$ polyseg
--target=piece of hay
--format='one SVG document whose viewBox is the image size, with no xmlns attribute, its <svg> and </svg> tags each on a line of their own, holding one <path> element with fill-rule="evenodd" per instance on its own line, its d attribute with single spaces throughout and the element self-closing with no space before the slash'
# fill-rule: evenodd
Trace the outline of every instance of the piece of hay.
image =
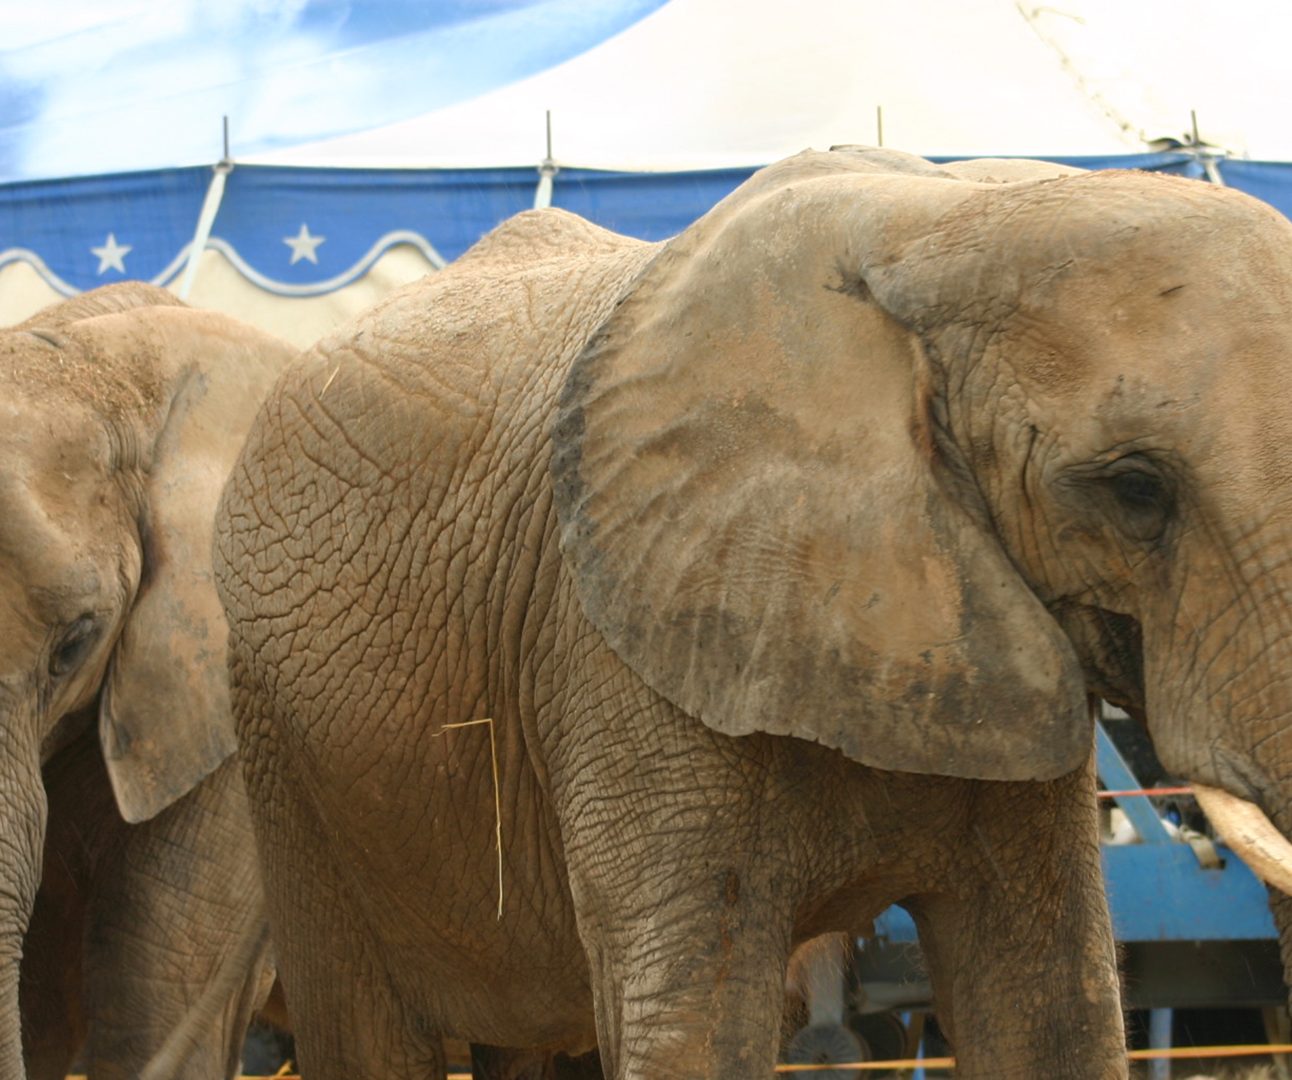
<svg viewBox="0 0 1292 1080">
<path fill-rule="evenodd" d="M 470 721 L 446 724 L 435 735 L 441 735 L 447 730 L 471 727 L 483 724 L 488 725 L 490 745 L 496 821 L 496 844 L 498 879 L 498 898 L 497 919 L 501 921 L 503 910 L 503 880 L 502 835 L 500 789 L 493 718 L 487 718 Z"/>
</svg>

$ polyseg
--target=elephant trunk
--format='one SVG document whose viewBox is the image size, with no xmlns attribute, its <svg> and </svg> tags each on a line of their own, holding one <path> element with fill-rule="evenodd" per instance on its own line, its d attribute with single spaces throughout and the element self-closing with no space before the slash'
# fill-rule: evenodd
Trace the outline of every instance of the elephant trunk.
<svg viewBox="0 0 1292 1080">
<path fill-rule="evenodd" d="M 1189 553 L 1206 570 L 1185 575 L 1181 591 L 1166 598 L 1141 625 L 1146 714 L 1158 757 L 1170 773 L 1190 781 L 1202 809 L 1218 833 L 1264 883 L 1292 896 L 1292 729 L 1285 720 L 1292 711 L 1292 688 L 1286 674 L 1292 661 L 1292 574 L 1282 553 L 1292 541 L 1292 523 L 1217 553 L 1204 537 L 1188 540 L 1199 547 Z"/>
<path fill-rule="evenodd" d="M 1196 782 L 1192 785 L 1200 807 L 1217 832 L 1230 847 L 1268 887 L 1268 898 L 1278 935 L 1285 985 L 1292 989 L 1292 840 L 1292 786 L 1285 775 L 1276 775 L 1262 788 L 1261 801 L 1266 810 L 1228 793 Z"/>
<path fill-rule="evenodd" d="M 0 760 L 6 764 L 0 776 L 0 968 L 0 1076 L 20 1080 L 25 1075 L 19 991 L 23 945 L 40 882 L 47 809 L 38 752 L 34 747 L 20 745 L 23 727 L 5 729 L 14 715 L 0 713 Z"/>
<path fill-rule="evenodd" d="M 0 1007 L 4 1018 L 0 1023 L 0 1075 L 20 1080 L 26 1075 L 24 1062 L 19 1004 L 19 957 L 7 955 L 7 951 L 0 961 Z M 11 935 L 7 928 L 1 932 L 6 939 Z"/>
<path fill-rule="evenodd" d="M 1270 907 L 1278 934 L 1285 986 L 1292 988 L 1292 896 L 1272 890 L 1269 896 Z M 1292 1008 L 1292 989 L 1289 990 L 1289 1007 Z"/>
<path fill-rule="evenodd" d="M 1213 787 L 1195 783 L 1193 789 L 1200 807 L 1216 830 L 1230 847 L 1263 882 L 1292 897 L 1292 845 L 1256 805 Z"/>
</svg>

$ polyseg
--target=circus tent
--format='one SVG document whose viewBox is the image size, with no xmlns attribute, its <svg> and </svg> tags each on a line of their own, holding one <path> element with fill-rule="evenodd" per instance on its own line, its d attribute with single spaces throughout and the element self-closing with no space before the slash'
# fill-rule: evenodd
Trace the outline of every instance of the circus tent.
<svg viewBox="0 0 1292 1080">
<path fill-rule="evenodd" d="M 504 217 L 530 206 L 552 203 L 638 237 L 661 238 L 682 229 L 760 165 L 813 145 L 880 143 L 932 157 L 1032 156 L 1084 165 L 1157 168 L 1243 188 L 1292 213 L 1292 70 L 1280 53 L 1292 33 L 1292 9 L 1252 0 L 1215 5 L 1188 0 L 1080 0 L 1040 6 L 1027 0 L 751 0 L 381 0 L 179 0 L 59 0 L 0 13 L 0 323 L 13 322 L 58 297 L 124 277 L 151 280 L 305 343 L 394 287 L 443 265 Z"/>
</svg>

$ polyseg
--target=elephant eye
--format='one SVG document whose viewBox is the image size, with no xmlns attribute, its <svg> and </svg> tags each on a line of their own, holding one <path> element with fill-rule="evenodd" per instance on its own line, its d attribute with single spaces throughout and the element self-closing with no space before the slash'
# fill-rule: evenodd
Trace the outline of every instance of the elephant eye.
<svg viewBox="0 0 1292 1080">
<path fill-rule="evenodd" d="M 1135 456 L 1116 461 L 1099 479 L 1104 490 L 1111 496 L 1115 518 L 1122 529 L 1133 538 L 1142 541 L 1152 541 L 1158 539 L 1164 531 L 1173 513 L 1174 501 L 1169 483 L 1154 467 Z"/>
<path fill-rule="evenodd" d="M 82 615 L 68 627 L 50 656 L 49 665 L 50 675 L 61 676 L 71 671 L 83 659 L 99 635 L 99 626 L 92 615 Z"/>
<path fill-rule="evenodd" d="M 1109 487 L 1120 502 L 1131 508 L 1142 509 L 1159 506 L 1164 502 L 1166 491 L 1165 485 L 1160 477 L 1138 470 L 1132 470 L 1113 475 L 1109 481 Z"/>
</svg>

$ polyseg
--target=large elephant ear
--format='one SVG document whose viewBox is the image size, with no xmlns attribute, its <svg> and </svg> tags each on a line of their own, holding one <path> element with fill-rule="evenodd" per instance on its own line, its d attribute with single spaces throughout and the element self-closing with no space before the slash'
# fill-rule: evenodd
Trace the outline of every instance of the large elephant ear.
<svg viewBox="0 0 1292 1080">
<path fill-rule="evenodd" d="M 935 281 L 938 231 L 997 189 L 944 177 L 869 175 L 849 158 L 832 171 L 815 156 L 809 166 L 759 178 L 661 250 L 571 368 L 554 425 L 553 476 L 563 551 L 588 618 L 649 686 L 715 730 L 732 735 L 765 732 L 813 739 L 864 764 L 886 769 L 1003 780 L 1050 779 L 1085 761 L 1091 743 L 1082 676 L 1070 644 L 1013 567 L 991 529 L 972 479 L 945 433 L 945 389 L 919 334 L 955 311 L 954 283 Z"/>
<path fill-rule="evenodd" d="M 121 813 L 131 823 L 148 819 L 189 791 L 235 750 L 227 677 L 227 627 L 214 585 L 211 548 L 218 497 L 260 403 L 276 375 L 297 352 L 283 342 L 211 312 L 162 307 L 86 320 L 69 330 L 107 361 L 128 352 L 130 363 L 151 383 L 152 407 L 137 419 L 137 436 L 144 459 L 145 488 L 140 529 L 142 571 L 139 587 L 110 662 L 100 706 L 100 735 L 106 765 Z"/>
</svg>

